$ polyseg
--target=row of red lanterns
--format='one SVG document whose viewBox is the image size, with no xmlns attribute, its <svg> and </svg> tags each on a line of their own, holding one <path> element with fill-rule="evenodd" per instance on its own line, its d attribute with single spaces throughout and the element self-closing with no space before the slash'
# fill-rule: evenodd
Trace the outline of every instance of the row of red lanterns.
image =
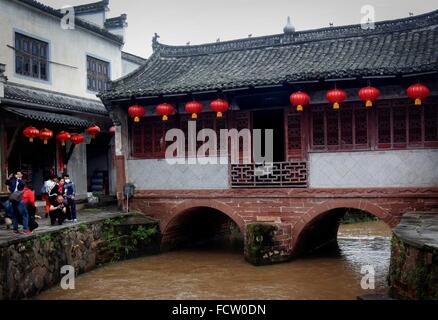
<svg viewBox="0 0 438 320">
<path fill-rule="evenodd" d="M 218 118 L 222 117 L 224 112 L 226 112 L 229 108 L 229 104 L 226 100 L 222 99 L 216 99 L 210 103 L 210 107 L 212 111 L 216 112 Z M 197 119 L 197 114 L 201 113 L 204 107 L 203 104 L 197 101 L 193 100 L 186 103 L 185 108 L 186 112 L 191 114 L 191 119 Z M 172 104 L 166 103 L 160 103 L 156 108 L 157 113 L 162 116 L 162 121 L 167 121 L 169 116 L 174 113 L 174 108 Z M 140 105 L 133 105 L 128 108 L 128 113 L 130 117 L 134 119 L 134 122 L 139 122 L 140 118 L 144 116 L 146 111 L 144 107 Z"/>
<path fill-rule="evenodd" d="M 415 100 L 415 105 L 421 105 L 421 102 L 428 96 L 430 91 L 427 86 L 418 83 L 407 88 L 407 95 L 411 98 Z M 380 90 L 370 85 L 359 90 L 358 95 L 361 100 L 364 101 L 367 108 L 372 107 L 374 101 L 378 99 L 380 95 Z M 346 100 L 347 94 L 345 90 L 335 88 L 327 92 L 326 99 L 333 105 L 333 109 L 339 109 L 342 102 Z M 302 90 L 291 94 L 290 99 L 291 104 L 296 107 L 299 112 L 303 111 L 303 106 L 310 104 L 310 96 Z M 225 112 L 229 109 L 229 105 L 227 101 L 223 99 L 216 99 L 210 103 L 210 108 L 217 113 L 217 117 L 221 118 Z M 191 114 L 191 119 L 196 119 L 198 114 L 202 112 L 204 105 L 199 102 L 194 100 L 186 103 L 185 108 L 186 112 Z M 167 121 L 169 116 L 174 113 L 174 106 L 168 103 L 161 103 L 156 108 L 156 112 L 161 115 L 163 121 Z M 142 106 L 137 104 L 129 107 L 128 112 L 129 116 L 134 119 L 134 122 L 139 122 L 141 117 L 145 115 L 145 108 Z"/>
<path fill-rule="evenodd" d="M 430 92 L 427 86 L 418 83 L 413 85 L 409 86 L 406 91 L 408 96 L 415 101 L 415 105 L 421 105 L 423 100 L 428 96 Z M 371 86 L 366 87 L 362 88 L 358 91 L 358 95 L 361 100 L 364 101 L 367 108 L 372 107 L 374 101 L 378 99 L 380 95 L 380 90 L 376 88 Z M 333 104 L 333 109 L 339 109 L 341 103 L 347 98 L 347 94 L 345 90 L 334 88 L 336 89 L 329 90 L 326 95 L 326 99 Z M 304 106 L 310 103 L 310 98 L 308 94 L 301 91 L 293 93 L 290 97 L 290 101 L 292 105 L 296 107 L 299 112 L 303 110 L 303 106 Z"/>
<path fill-rule="evenodd" d="M 32 126 L 28 126 L 23 131 L 23 135 L 30 140 L 28 141 L 32 143 L 34 138 L 39 138 L 44 141 L 44 145 L 48 143 L 48 140 L 52 139 L 54 135 L 52 131 L 46 128 L 39 130 Z M 65 131 L 62 131 L 56 135 L 56 140 L 64 146 L 66 141 L 71 141 L 73 144 L 78 145 L 84 141 L 84 136 L 80 134 L 71 134 Z M 99 134 L 101 130 L 99 126 L 94 125 L 86 129 L 87 133 L 88 133 L 94 138 L 98 134 Z"/>
</svg>

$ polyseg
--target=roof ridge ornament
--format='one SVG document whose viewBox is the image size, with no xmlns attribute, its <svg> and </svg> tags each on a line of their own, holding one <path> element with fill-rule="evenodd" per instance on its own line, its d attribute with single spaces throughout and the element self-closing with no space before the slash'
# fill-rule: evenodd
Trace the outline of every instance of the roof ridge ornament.
<svg viewBox="0 0 438 320">
<path fill-rule="evenodd" d="M 156 50 L 158 48 L 159 44 L 158 39 L 161 37 L 156 33 L 154 33 L 154 35 L 152 39 L 152 46 L 153 50 Z"/>
<path fill-rule="evenodd" d="M 283 28 L 283 32 L 286 34 L 291 34 L 295 32 L 295 28 L 292 24 L 290 16 L 287 17 L 287 22 L 285 27 Z"/>
</svg>

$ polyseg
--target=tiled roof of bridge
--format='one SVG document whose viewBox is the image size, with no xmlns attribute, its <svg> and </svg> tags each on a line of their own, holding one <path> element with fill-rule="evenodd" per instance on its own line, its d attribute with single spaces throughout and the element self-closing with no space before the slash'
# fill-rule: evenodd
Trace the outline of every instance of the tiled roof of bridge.
<svg viewBox="0 0 438 320">
<path fill-rule="evenodd" d="M 134 72 L 112 83 L 110 90 L 100 95 L 102 99 L 127 98 L 133 96 L 153 96 L 163 94 L 176 94 L 210 90 L 229 89 L 253 86 L 282 84 L 286 82 L 368 76 L 393 75 L 438 71 L 438 10 L 426 14 L 395 20 L 377 22 L 374 29 L 363 30 L 360 25 L 333 27 L 283 34 L 192 46 L 170 46 L 158 43 L 156 36 L 153 41 L 154 52 L 144 65 Z"/>
</svg>

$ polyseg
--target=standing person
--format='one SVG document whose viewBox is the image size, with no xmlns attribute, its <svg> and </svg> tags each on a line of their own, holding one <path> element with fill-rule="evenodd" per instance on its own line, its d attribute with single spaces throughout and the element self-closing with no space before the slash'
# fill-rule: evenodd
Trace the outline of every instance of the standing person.
<svg viewBox="0 0 438 320">
<path fill-rule="evenodd" d="M 64 195 L 66 199 L 67 207 L 67 220 L 70 222 L 77 222 L 76 209 L 75 198 L 76 188 L 74 183 L 70 178 L 68 174 L 64 174 Z"/>
<path fill-rule="evenodd" d="M 35 230 L 39 226 L 37 222 L 36 221 L 36 212 L 37 210 L 35 204 L 35 195 L 34 191 L 30 189 L 28 185 L 26 184 L 23 190 L 23 198 L 22 200 L 27 210 L 29 218 L 28 220 L 29 230 L 31 231 Z"/>
<path fill-rule="evenodd" d="M 49 190 L 48 191 L 48 195 L 50 204 L 57 200 L 56 199 L 58 195 L 62 194 L 62 190 L 59 189 L 59 183 L 58 185 L 59 180 L 57 176 L 53 176 L 52 181 L 53 181 L 53 185 L 51 189 Z M 50 208 L 49 206 L 49 210 L 50 212 Z"/>
<path fill-rule="evenodd" d="M 22 178 L 23 176 L 21 171 L 16 171 L 14 177 L 10 175 L 6 182 L 8 189 L 10 193 L 9 200 L 11 204 L 9 212 L 12 216 L 13 224 L 13 232 L 19 234 L 30 234 L 33 232 L 28 229 L 28 213 L 26 208 L 22 200 L 25 186 L 25 182 Z M 18 231 L 18 225 L 20 219 L 23 226 L 23 231 Z"/>
<path fill-rule="evenodd" d="M 66 214 L 66 207 L 64 201 L 64 199 L 62 195 L 57 195 L 57 196 L 52 202 L 50 207 L 50 211 L 49 216 L 50 214 L 51 225 L 54 226 L 57 222 L 60 226 L 64 222 Z"/>
<path fill-rule="evenodd" d="M 55 176 L 52 175 L 49 179 L 45 181 L 42 190 L 42 198 L 45 202 L 45 218 L 47 218 L 49 214 L 50 208 L 50 201 L 49 196 L 50 192 L 55 185 L 56 184 L 54 181 Z"/>
</svg>

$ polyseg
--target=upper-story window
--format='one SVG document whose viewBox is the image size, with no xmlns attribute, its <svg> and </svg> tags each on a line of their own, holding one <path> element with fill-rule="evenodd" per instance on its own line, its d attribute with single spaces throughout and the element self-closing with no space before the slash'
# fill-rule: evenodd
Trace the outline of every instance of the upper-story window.
<svg viewBox="0 0 438 320">
<path fill-rule="evenodd" d="M 91 91 L 102 91 L 107 89 L 107 84 L 110 79 L 109 72 L 109 63 L 89 56 L 87 56 L 87 89 Z"/>
<path fill-rule="evenodd" d="M 18 74 L 44 80 L 48 80 L 48 43 L 17 33 L 15 35 L 15 72 Z"/>
<path fill-rule="evenodd" d="M 411 100 L 389 101 L 381 102 L 377 109 L 377 145 L 380 149 L 415 147 L 438 147 L 438 105 L 436 100 L 429 99 L 421 106 L 413 106 Z"/>
<path fill-rule="evenodd" d="M 311 119 L 311 142 L 312 150 L 326 150 L 324 151 L 338 150 L 369 149 L 368 126 L 368 114 L 366 109 L 353 104 L 344 104 L 341 110 L 334 110 L 325 106 L 312 106 Z"/>
</svg>

